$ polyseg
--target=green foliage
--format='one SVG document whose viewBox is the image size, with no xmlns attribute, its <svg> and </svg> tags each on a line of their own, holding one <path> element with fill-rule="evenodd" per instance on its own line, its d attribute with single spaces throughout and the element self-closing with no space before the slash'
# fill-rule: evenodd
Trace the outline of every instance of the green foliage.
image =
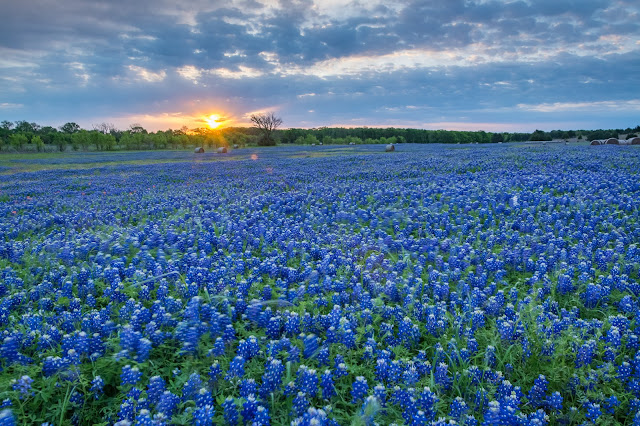
<svg viewBox="0 0 640 426">
<path fill-rule="evenodd" d="M 541 130 L 535 130 L 532 134 L 530 138 L 531 141 L 548 141 L 552 140 L 551 136 L 547 133 Z"/>
<path fill-rule="evenodd" d="M 277 141 L 273 138 L 269 136 L 263 135 L 261 135 L 258 140 L 257 143 L 258 146 L 275 146 Z"/>
<path fill-rule="evenodd" d="M 461 131 L 396 128 L 334 128 L 324 127 L 308 129 L 293 128 L 278 130 L 281 120 L 273 115 L 271 122 L 253 127 L 233 127 L 218 129 L 201 128 L 191 129 L 184 126 L 179 130 L 149 132 L 138 124 L 133 124 L 125 131 L 118 130 L 110 123 L 101 123 L 89 131 L 82 129 L 76 122 L 68 122 L 56 129 L 50 126 L 43 126 L 23 120 L 14 123 L 6 120 L 0 122 L 0 146 L 7 146 L 19 151 L 27 149 L 31 140 L 37 151 L 46 151 L 46 145 L 54 145 L 63 153 L 70 144 L 76 150 L 96 150 L 101 151 L 124 150 L 171 149 L 185 149 L 197 146 L 212 148 L 223 146 L 274 146 L 278 140 L 284 144 L 334 144 L 347 145 L 351 144 L 428 143 L 457 144 L 535 141 L 583 137 L 588 140 L 615 137 L 622 133 L 632 136 L 639 131 L 640 126 L 625 129 L 591 130 L 555 130 L 547 131 L 537 130 L 532 133 L 492 133 L 481 131 Z"/>
<path fill-rule="evenodd" d="M 311 134 L 306 134 L 308 135 L 298 137 L 295 142 L 298 144 L 310 145 L 317 144 L 320 142 L 315 136 Z"/>
<path fill-rule="evenodd" d="M 60 133 L 56 133 L 52 135 L 52 144 L 56 145 L 61 152 L 65 151 L 68 141 L 68 136 L 64 134 Z"/>
<path fill-rule="evenodd" d="M 35 145 L 38 152 L 40 152 L 44 151 L 44 143 L 40 137 L 40 136 L 37 136 L 37 135 L 32 138 L 31 143 Z"/>
<path fill-rule="evenodd" d="M 63 133 L 73 134 L 78 132 L 81 130 L 79 125 L 77 123 L 73 122 L 69 122 L 60 127 L 60 131 L 65 132 Z"/>
<path fill-rule="evenodd" d="M 9 141 L 12 147 L 13 147 L 18 150 L 20 150 L 28 143 L 28 139 L 26 135 L 22 133 L 16 133 L 9 136 Z"/>
<path fill-rule="evenodd" d="M 71 138 L 73 146 L 76 150 L 80 148 L 83 150 L 87 150 L 91 143 L 91 139 L 88 131 L 84 130 L 80 130 L 72 135 Z"/>
</svg>

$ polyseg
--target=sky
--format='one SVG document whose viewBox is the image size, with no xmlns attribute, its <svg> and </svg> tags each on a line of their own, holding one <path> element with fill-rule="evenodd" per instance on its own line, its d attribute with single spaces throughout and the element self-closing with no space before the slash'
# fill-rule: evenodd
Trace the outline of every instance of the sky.
<svg viewBox="0 0 640 426">
<path fill-rule="evenodd" d="M 223 126 L 250 125 L 250 114 L 272 112 L 283 119 L 283 127 L 357 126 L 499 131 L 524 131 L 562 129 L 632 128 L 640 124 L 640 3 L 635 0 L 421 0 L 393 1 L 371 0 L 191 0 L 183 3 L 172 0 L 2 0 L 0 8 L 0 120 L 21 120 L 55 126 L 74 121 L 86 129 L 104 121 L 124 130 L 135 122 L 150 130 L 206 127 L 206 118 L 215 113 Z"/>
</svg>

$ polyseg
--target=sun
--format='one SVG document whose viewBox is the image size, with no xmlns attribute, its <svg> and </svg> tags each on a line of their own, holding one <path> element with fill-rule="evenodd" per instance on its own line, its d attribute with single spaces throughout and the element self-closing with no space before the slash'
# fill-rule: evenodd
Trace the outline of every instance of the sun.
<svg viewBox="0 0 640 426">
<path fill-rule="evenodd" d="M 217 128 L 221 125 L 224 120 L 223 118 L 218 115 L 216 114 L 212 114 L 205 118 L 205 120 L 210 128 L 213 129 Z"/>
</svg>

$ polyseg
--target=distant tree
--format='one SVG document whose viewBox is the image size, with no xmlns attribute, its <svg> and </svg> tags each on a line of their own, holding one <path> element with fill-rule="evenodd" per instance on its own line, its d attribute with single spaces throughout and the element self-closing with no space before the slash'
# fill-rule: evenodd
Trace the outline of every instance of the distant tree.
<svg viewBox="0 0 640 426">
<path fill-rule="evenodd" d="M 261 134 L 261 138 L 257 143 L 262 146 L 272 146 L 276 144 L 275 140 L 272 136 L 274 131 L 282 124 L 282 119 L 275 116 L 275 114 L 271 112 L 271 113 L 260 114 L 251 116 L 251 121 Z"/>
<path fill-rule="evenodd" d="M 290 128 L 282 132 L 281 138 L 281 142 L 287 144 L 296 142 L 298 138 L 306 136 L 305 135 L 305 131 L 301 129 Z"/>
<path fill-rule="evenodd" d="M 16 133 L 11 135 L 10 135 L 9 139 L 10 143 L 14 148 L 18 150 L 22 150 L 24 146 L 28 143 L 28 138 L 22 133 Z"/>
<path fill-rule="evenodd" d="M 110 134 L 113 132 L 117 132 L 117 129 L 114 124 L 110 123 L 103 122 L 103 123 L 93 125 L 93 130 L 97 131 L 103 134 Z"/>
<path fill-rule="evenodd" d="M 588 140 L 601 139 L 607 139 L 613 137 L 617 137 L 617 133 L 613 130 L 607 130 L 600 129 L 593 131 L 588 134 L 587 137 Z"/>
<path fill-rule="evenodd" d="M 40 136 L 37 135 L 33 137 L 31 141 L 32 144 L 35 144 L 37 151 L 40 152 L 44 151 L 44 143 Z"/>
<path fill-rule="evenodd" d="M 501 134 L 503 133 L 492 133 L 491 138 L 491 142 L 494 143 L 503 142 L 504 140 L 504 136 Z"/>
<path fill-rule="evenodd" d="M 551 140 L 551 137 L 545 132 L 541 130 L 536 130 L 531 134 L 530 139 L 532 141 L 547 141 Z"/>
<path fill-rule="evenodd" d="M 61 152 L 65 151 L 68 141 L 67 136 L 68 138 L 68 135 L 63 133 L 53 133 L 51 139 L 52 143 L 56 145 Z"/>
<path fill-rule="evenodd" d="M 68 122 L 61 126 L 60 126 L 59 130 L 63 132 L 68 134 L 72 134 L 76 133 L 80 131 L 80 127 L 77 123 L 73 122 Z"/>
<path fill-rule="evenodd" d="M 0 127 L 5 130 L 10 130 L 13 128 L 14 124 L 11 122 L 7 120 L 3 120 L 0 124 Z"/>
<path fill-rule="evenodd" d="M 152 146 L 157 149 L 162 149 L 166 148 L 167 144 L 167 137 L 165 133 L 160 131 L 159 131 L 154 134 L 152 134 Z"/>
<path fill-rule="evenodd" d="M 85 130 L 81 130 L 71 135 L 72 145 L 75 150 L 81 149 L 83 150 L 87 150 L 91 142 L 89 132 Z"/>
<path fill-rule="evenodd" d="M 15 132 L 29 133 L 33 133 L 37 132 L 40 128 L 39 124 L 34 123 L 30 123 L 26 121 L 22 120 L 23 121 L 16 121 L 15 124 Z"/>
<path fill-rule="evenodd" d="M 129 128 L 130 132 L 135 134 L 140 133 L 146 134 L 147 132 L 147 130 L 143 128 L 141 124 L 137 123 L 132 123 Z"/>
<path fill-rule="evenodd" d="M 185 125 L 183 125 L 180 129 L 174 130 L 173 133 L 176 136 L 185 135 L 189 132 L 189 128 Z"/>
<path fill-rule="evenodd" d="M 41 127 L 38 133 L 42 140 L 44 144 L 50 144 L 51 140 L 52 134 L 56 133 L 59 131 L 57 129 L 51 126 L 45 126 Z"/>
<path fill-rule="evenodd" d="M 116 143 L 116 139 L 114 135 L 110 133 L 111 134 L 103 135 L 103 139 L 102 143 L 105 150 L 110 151 L 114 149 Z"/>
<path fill-rule="evenodd" d="M 295 143 L 299 144 L 308 145 L 318 144 L 320 142 L 319 141 L 316 136 L 311 134 L 307 134 L 306 136 L 299 136 L 295 141 Z"/>
<path fill-rule="evenodd" d="M 177 137 L 178 143 L 183 147 L 181 148 L 185 148 L 188 146 L 189 142 L 189 138 L 186 134 L 182 133 Z"/>
</svg>

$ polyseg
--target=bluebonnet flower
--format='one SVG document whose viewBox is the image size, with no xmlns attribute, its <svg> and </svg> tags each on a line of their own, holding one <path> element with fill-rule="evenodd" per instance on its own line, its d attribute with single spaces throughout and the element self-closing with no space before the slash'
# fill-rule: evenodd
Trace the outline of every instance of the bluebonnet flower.
<svg viewBox="0 0 640 426">
<path fill-rule="evenodd" d="M 402 376 L 402 380 L 405 385 L 410 387 L 417 383 L 420 378 L 420 376 L 417 370 L 414 365 L 409 366 L 405 371 L 404 369 Z"/>
<path fill-rule="evenodd" d="M 452 383 L 452 379 L 449 375 L 448 370 L 448 365 L 444 363 L 439 363 L 435 368 L 434 376 L 435 382 L 439 386 L 446 390 L 449 389 Z"/>
<path fill-rule="evenodd" d="M 225 421 L 227 425 L 236 425 L 238 421 L 239 416 L 237 407 L 235 401 L 232 397 L 227 397 L 222 404 L 223 410 L 223 416 Z"/>
<path fill-rule="evenodd" d="M 251 336 L 246 340 L 240 340 L 238 347 L 238 355 L 243 357 L 245 360 L 249 360 L 257 355 L 258 355 L 260 349 L 259 344 L 255 336 Z"/>
<path fill-rule="evenodd" d="M 593 360 L 594 355 L 596 347 L 596 344 L 594 340 L 589 340 L 584 344 L 579 347 L 577 352 L 575 364 L 577 368 L 590 365 Z"/>
<path fill-rule="evenodd" d="M 216 360 L 215 359 L 209 369 L 208 377 L 209 375 L 209 381 L 211 385 L 215 385 L 218 381 L 220 377 L 222 374 L 222 369 L 218 361 Z"/>
<path fill-rule="evenodd" d="M 150 411 L 147 409 L 141 409 L 137 415 L 136 416 L 136 426 L 140 425 L 141 426 L 153 426 L 157 423 L 152 419 Z"/>
<path fill-rule="evenodd" d="M 311 334 L 304 336 L 303 341 L 304 347 L 303 354 L 304 358 L 308 359 L 315 355 L 318 349 L 318 338 L 314 334 Z"/>
<path fill-rule="evenodd" d="M 489 345 L 486 349 L 485 356 L 485 361 L 486 363 L 490 368 L 494 368 L 496 363 L 496 348 L 493 346 Z"/>
<path fill-rule="evenodd" d="M 5 409 L 0 411 L 0 425 L 5 426 L 14 426 L 17 424 L 14 416 L 11 410 L 9 409 Z"/>
<path fill-rule="evenodd" d="M 531 425 L 548 425 L 549 423 L 549 418 L 547 414 L 541 409 L 538 409 L 538 410 L 531 413 L 527 416 L 527 419 Z"/>
<path fill-rule="evenodd" d="M 191 400 L 195 397 L 196 393 L 202 385 L 202 381 L 198 373 L 192 373 L 187 381 L 183 386 L 182 393 L 182 401 L 185 402 Z"/>
<path fill-rule="evenodd" d="M 44 359 L 42 371 L 45 377 L 49 377 L 58 372 L 64 369 L 69 366 L 69 361 L 65 359 L 58 357 L 53 357 L 49 356 Z"/>
<path fill-rule="evenodd" d="M 490 401 L 487 409 L 484 415 L 484 421 L 483 425 L 490 426 L 498 426 L 502 425 L 500 416 L 501 410 L 500 403 L 497 401 Z"/>
<path fill-rule="evenodd" d="M 298 390 L 298 389 L 294 381 L 289 381 L 285 386 L 284 390 L 284 394 L 285 396 L 289 396 L 297 394 Z"/>
<path fill-rule="evenodd" d="M 363 400 L 367 394 L 369 388 L 368 384 L 366 380 L 363 376 L 358 376 L 353 383 L 351 392 L 352 398 L 352 403 L 356 403 Z"/>
<path fill-rule="evenodd" d="M 551 396 L 547 399 L 547 404 L 550 408 L 556 412 L 558 412 L 562 410 L 563 397 L 562 397 L 560 393 L 556 391 L 557 392 L 553 392 Z"/>
<path fill-rule="evenodd" d="M 343 377 L 348 375 L 348 372 L 347 367 L 345 363 L 341 363 L 337 365 L 336 371 L 335 373 L 336 377 Z"/>
<path fill-rule="evenodd" d="M 195 401 L 196 403 L 196 407 L 200 408 L 209 406 L 213 407 L 214 405 L 214 401 L 211 393 L 208 389 L 204 388 L 201 388 L 196 395 Z"/>
<path fill-rule="evenodd" d="M 231 324 L 229 324 L 225 327 L 223 335 L 223 340 L 225 343 L 229 343 L 234 341 L 236 339 L 235 330 Z"/>
<path fill-rule="evenodd" d="M 268 323 L 266 330 L 267 337 L 271 339 L 277 339 L 280 337 L 281 329 L 280 317 L 274 316 L 275 317 L 271 317 Z"/>
<path fill-rule="evenodd" d="M 375 374 L 376 380 L 380 382 L 386 382 L 388 377 L 388 365 L 386 359 L 382 358 L 378 358 L 376 361 Z"/>
<path fill-rule="evenodd" d="M 19 391 L 20 399 L 24 399 L 34 394 L 31 390 L 31 384 L 35 381 L 26 375 L 23 375 L 20 379 L 12 381 L 12 386 L 13 390 Z"/>
<path fill-rule="evenodd" d="M 365 399 L 360 411 L 360 419 L 363 421 L 365 425 L 374 425 L 374 419 L 380 410 L 381 406 L 379 400 L 374 396 L 369 396 Z"/>
<path fill-rule="evenodd" d="M 425 387 L 420 393 L 416 402 L 417 405 L 422 409 L 429 420 L 434 420 L 436 413 L 436 405 L 440 399 L 436 395 L 429 387 Z"/>
<path fill-rule="evenodd" d="M 603 409 L 604 407 L 605 412 L 611 415 L 615 415 L 615 409 L 620 405 L 620 401 L 618 399 L 615 395 L 611 395 L 610 397 L 605 399 L 602 404 L 601 403 Z"/>
<path fill-rule="evenodd" d="M 310 403 L 305 393 L 299 391 L 294 398 L 292 403 L 293 409 L 293 413 L 294 417 L 298 417 L 303 415 L 303 414 L 307 409 L 309 407 Z"/>
<path fill-rule="evenodd" d="M 262 384 L 260 388 L 260 394 L 262 398 L 266 399 L 269 394 L 276 391 L 281 387 L 282 383 L 282 376 L 284 372 L 285 368 L 280 360 L 274 359 L 270 359 L 270 360 L 265 369 L 265 372 L 262 377 Z"/>
<path fill-rule="evenodd" d="M 322 391 L 322 398 L 326 400 L 330 400 L 336 393 L 334 385 L 333 375 L 330 370 L 325 370 L 321 377 L 320 387 Z"/>
<path fill-rule="evenodd" d="M 317 393 L 318 389 L 318 378 L 316 372 L 316 370 L 307 368 L 306 366 L 301 365 L 298 370 L 298 389 L 305 394 L 311 398 L 314 398 Z"/>
<path fill-rule="evenodd" d="M 132 421 L 134 420 L 135 412 L 134 403 L 130 398 L 121 403 L 120 408 L 118 412 L 118 422 Z"/>
<path fill-rule="evenodd" d="M 125 385 L 129 384 L 134 385 L 139 381 L 142 376 L 142 374 L 137 367 L 131 367 L 130 365 L 126 365 L 122 368 L 121 379 L 121 385 Z"/>
<path fill-rule="evenodd" d="M 317 353 L 317 358 L 318 365 L 322 366 L 329 365 L 329 348 L 327 347 L 322 347 Z"/>
<path fill-rule="evenodd" d="M 595 404 L 590 402 L 586 404 L 587 409 L 586 418 L 591 421 L 595 423 L 598 418 L 602 415 L 602 412 L 599 404 Z"/>
<path fill-rule="evenodd" d="M 313 425 L 316 426 L 337 426 L 337 423 L 327 417 L 327 414 L 324 410 L 311 407 L 304 413 L 304 415 L 293 420 L 291 423 L 292 426 L 309 426 Z"/>
<path fill-rule="evenodd" d="M 241 356 L 235 356 L 231 362 L 229 368 L 225 377 L 225 380 L 229 380 L 236 377 L 240 378 L 244 376 L 245 373 L 244 369 L 245 359 Z"/>
<path fill-rule="evenodd" d="M 428 423 L 428 419 L 424 411 L 422 410 L 417 410 L 413 416 L 410 423 L 412 426 L 416 426 L 427 425 Z"/>
<path fill-rule="evenodd" d="M 256 409 L 255 415 L 253 418 L 253 425 L 260 426 L 270 426 L 270 418 L 269 411 L 267 407 L 260 404 Z"/>
<path fill-rule="evenodd" d="M 539 407 L 545 399 L 547 390 L 548 381 L 544 375 L 540 375 L 535 381 L 527 396 L 529 401 L 533 407 Z"/>
<path fill-rule="evenodd" d="M 91 383 L 92 387 L 91 385 L 90 392 L 94 393 L 94 398 L 97 399 L 103 394 L 104 382 L 104 380 L 98 375 L 99 376 L 95 376 Z"/>
<path fill-rule="evenodd" d="M 158 402 L 156 406 L 156 410 L 160 413 L 164 414 L 166 417 L 171 418 L 173 415 L 180 401 L 180 398 L 169 391 L 164 391 L 160 397 Z"/>
<path fill-rule="evenodd" d="M 386 405 L 387 398 L 386 389 L 383 384 L 377 384 L 374 388 L 374 395 L 378 401 L 379 404 L 383 407 L 387 406 Z"/>
<path fill-rule="evenodd" d="M 258 391 L 258 387 L 256 381 L 253 379 L 244 379 L 240 381 L 239 389 L 239 393 L 241 397 L 246 398 L 250 395 L 257 395 Z"/>
<path fill-rule="evenodd" d="M 451 402 L 449 416 L 455 419 L 459 419 L 467 413 L 468 407 L 464 400 L 460 397 L 457 397 Z"/>
<path fill-rule="evenodd" d="M 254 396 L 250 395 L 245 401 L 242 406 L 241 414 L 244 422 L 247 423 L 251 423 L 256 413 L 257 407 L 258 409 L 258 404 Z"/>
<path fill-rule="evenodd" d="M 8 364 L 16 363 L 25 364 L 30 362 L 30 359 L 19 352 L 21 344 L 17 337 L 5 337 L 0 349 L 0 355 L 6 360 Z"/>
<path fill-rule="evenodd" d="M 200 426 L 213 425 L 214 418 L 215 412 L 213 405 L 206 405 L 204 406 L 200 406 L 194 410 L 193 415 L 193 424 L 196 426 Z"/>
<path fill-rule="evenodd" d="M 159 376 L 154 376 L 150 378 L 149 383 L 147 387 L 147 392 L 148 400 L 153 404 L 157 403 L 162 395 L 166 389 L 166 384 L 163 378 Z"/>
<path fill-rule="evenodd" d="M 220 337 L 217 337 L 213 347 L 209 352 L 209 355 L 218 356 L 223 356 L 225 351 L 225 344 L 224 340 Z"/>
</svg>

